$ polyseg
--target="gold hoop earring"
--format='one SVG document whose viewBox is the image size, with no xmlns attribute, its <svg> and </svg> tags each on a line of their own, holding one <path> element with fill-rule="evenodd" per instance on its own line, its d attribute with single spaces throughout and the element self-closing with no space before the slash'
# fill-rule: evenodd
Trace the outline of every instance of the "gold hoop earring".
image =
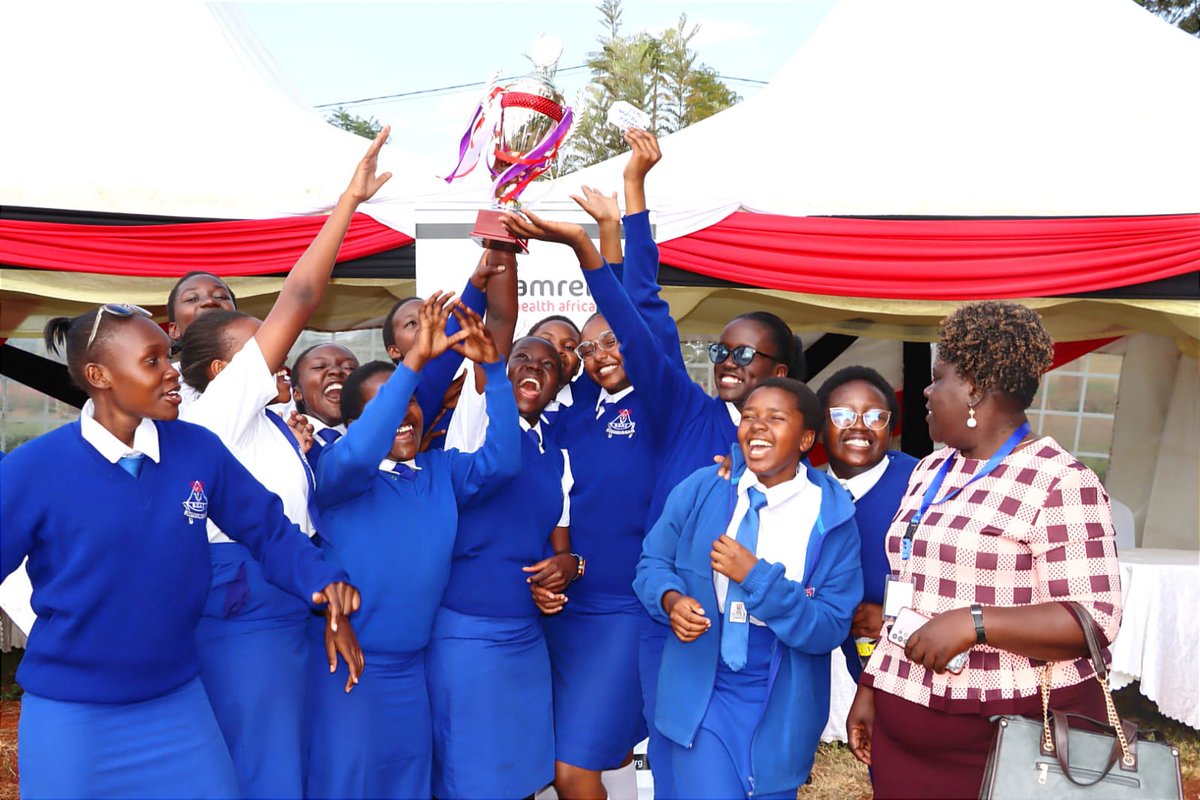
<svg viewBox="0 0 1200 800">
<path fill-rule="evenodd" d="M 968 419 L 966 423 L 967 427 L 973 429 L 977 427 L 978 423 L 975 417 L 975 411 L 974 407 L 969 407 L 968 414 Z"/>
</svg>

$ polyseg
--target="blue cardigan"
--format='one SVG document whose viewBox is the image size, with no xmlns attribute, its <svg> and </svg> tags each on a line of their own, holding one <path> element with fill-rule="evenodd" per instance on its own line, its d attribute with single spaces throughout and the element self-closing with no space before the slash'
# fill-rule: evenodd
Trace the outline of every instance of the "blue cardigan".
<svg viewBox="0 0 1200 800">
<path fill-rule="evenodd" d="M 783 646 L 773 651 L 767 701 L 751 747 L 752 783 L 755 793 L 782 792 L 804 784 L 810 771 L 819 737 L 829 715 L 830 654 L 844 639 L 863 590 L 859 539 L 850 496 L 830 477 L 805 465 L 808 479 L 822 489 L 820 512 L 807 549 L 804 579 L 799 583 L 785 579 L 783 565 L 760 560 L 741 584 L 747 593 L 747 612 L 765 623 Z M 718 608 L 709 556 L 713 539 L 728 527 L 736 500 L 736 483 L 719 478 L 716 466 L 698 470 L 678 485 L 668 498 L 663 514 L 647 536 L 634 583 L 635 590 L 652 618 L 669 625 L 660 601 L 671 590 L 696 598 L 712 618 Z M 710 703 L 719 659 L 719 620 L 712 629 L 687 645 L 674 636 L 667 636 L 657 690 L 656 727 L 667 739 L 689 748 Z M 739 450 L 734 450 L 734 477 L 745 471 Z"/>
</svg>

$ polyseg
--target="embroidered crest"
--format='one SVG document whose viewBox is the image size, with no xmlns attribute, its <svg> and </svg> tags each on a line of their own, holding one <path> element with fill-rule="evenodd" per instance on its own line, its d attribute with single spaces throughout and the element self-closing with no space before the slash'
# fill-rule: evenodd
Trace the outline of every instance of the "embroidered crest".
<svg viewBox="0 0 1200 800">
<path fill-rule="evenodd" d="M 205 521 L 207 517 L 208 500 L 204 492 L 204 488 L 201 481 L 196 480 L 191 483 L 191 491 L 188 497 L 183 503 L 184 515 L 188 520 L 189 526 L 196 521 Z"/>
<path fill-rule="evenodd" d="M 810 598 L 815 595 L 815 589 L 812 587 L 805 587 L 805 595 Z"/>
<path fill-rule="evenodd" d="M 606 427 L 606 432 L 608 439 L 617 436 L 632 437 L 635 432 L 636 424 L 631 418 L 630 409 L 621 409 L 618 413 L 617 417 L 608 423 Z"/>
</svg>

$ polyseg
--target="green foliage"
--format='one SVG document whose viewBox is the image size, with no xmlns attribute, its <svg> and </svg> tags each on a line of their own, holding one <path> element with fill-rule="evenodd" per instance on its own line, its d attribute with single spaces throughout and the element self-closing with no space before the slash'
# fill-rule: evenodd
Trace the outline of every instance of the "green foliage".
<svg viewBox="0 0 1200 800">
<path fill-rule="evenodd" d="M 1140 5 L 1171 24 L 1175 25 L 1193 36 L 1200 37 L 1200 0 L 1133 0 Z"/>
<path fill-rule="evenodd" d="M 383 128 L 383 124 L 373 117 L 366 119 L 354 115 L 339 106 L 337 109 L 326 117 L 327 121 L 338 127 L 365 138 L 372 141 Z"/>
<path fill-rule="evenodd" d="M 584 91 L 581 107 L 577 108 L 578 126 L 566 146 L 559 173 L 574 171 L 614 156 L 628 149 L 620 132 L 606 122 L 608 109 L 616 101 L 623 100 L 645 111 L 651 118 L 650 128 L 658 135 L 669 134 L 737 103 L 741 98 L 721 82 L 715 70 L 700 63 L 690 44 L 700 28 L 688 24 L 686 15 L 681 15 L 676 25 L 658 36 L 642 33 L 626 36 L 621 34 L 621 0 L 602 0 L 599 6 L 604 32 L 598 40 L 599 50 L 588 54 L 587 64 L 592 74 L 592 82 Z"/>
</svg>

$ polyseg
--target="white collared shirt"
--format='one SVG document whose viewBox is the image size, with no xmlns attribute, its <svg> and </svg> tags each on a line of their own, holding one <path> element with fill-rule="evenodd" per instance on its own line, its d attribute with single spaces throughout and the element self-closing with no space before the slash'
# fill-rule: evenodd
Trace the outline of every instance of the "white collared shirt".
<svg viewBox="0 0 1200 800">
<path fill-rule="evenodd" d="M 612 395 L 609 391 L 601 387 L 595 408 L 596 412 L 596 420 L 600 417 L 606 404 L 619 402 L 633 391 L 634 387 L 630 385 Z"/>
<path fill-rule="evenodd" d="M 316 417 L 311 415 L 305 415 L 309 422 L 313 427 L 313 442 L 314 446 L 322 447 L 327 444 L 318 434 L 324 430 L 331 429 L 338 432 L 341 436 L 346 434 L 346 428 L 344 424 L 333 426 L 328 425 Z"/>
<path fill-rule="evenodd" d="M 256 340 L 251 338 L 211 382 L 203 393 L 181 414 L 181 418 L 204 427 L 215 433 L 238 460 L 264 487 L 281 498 L 286 517 L 311 537 L 316 532 L 308 510 L 308 474 L 296 450 L 274 423 L 265 417 L 265 409 L 278 393 L 275 375 L 269 368 Z M 215 543 L 232 541 L 209 518 L 208 523 L 209 541 Z"/>
<path fill-rule="evenodd" d="M 731 420 L 735 426 L 740 426 L 741 418 L 742 416 L 740 410 L 731 402 L 726 402 L 726 406 Z"/>
<path fill-rule="evenodd" d="M 80 421 L 82 438 L 91 445 L 109 462 L 115 464 L 123 457 L 142 454 L 158 464 L 160 457 L 158 430 L 151 419 L 142 418 L 135 430 L 132 450 L 94 418 L 95 406 L 92 400 L 88 399 L 81 410 Z"/>
<path fill-rule="evenodd" d="M 803 580 L 808 544 L 820 510 L 822 489 L 807 478 L 805 465 L 801 463 L 794 478 L 773 487 L 763 487 L 754 473 L 747 470 L 739 480 L 735 508 L 725 534 L 735 539 L 739 525 L 749 509 L 748 489 L 755 487 L 765 495 L 768 504 L 759 511 L 759 531 L 756 552 L 757 557 L 769 562 L 784 564 L 786 580 L 797 582 Z M 714 584 L 720 612 L 724 614 L 729 578 L 714 571 Z M 749 619 L 752 624 L 765 624 L 751 615 Z"/>
<path fill-rule="evenodd" d="M 415 459 L 411 459 L 401 462 L 397 462 L 393 460 L 385 458 L 380 462 L 379 471 L 392 472 L 397 463 L 407 466 L 415 471 L 420 471 L 422 468 L 416 464 Z"/>
<path fill-rule="evenodd" d="M 855 502 L 869 492 L 878 482 L 886 471 L 890 460 L 885 454 L 884 458 L 874 466 L 864 472 L 846 479 L 840 478 L 830 470 L 830 474 L 849 492 Z"/>
<path fill-rule="evenodd" d="M 181 415 L 185 409 L 199 397 L 200 393 L 182 378 L 182 373 L 181 362 L 173 362 L 172 366 L 181 373 L 179 394 L 180 394 L 181 401 L 178 407 Z"/>
</svg>

